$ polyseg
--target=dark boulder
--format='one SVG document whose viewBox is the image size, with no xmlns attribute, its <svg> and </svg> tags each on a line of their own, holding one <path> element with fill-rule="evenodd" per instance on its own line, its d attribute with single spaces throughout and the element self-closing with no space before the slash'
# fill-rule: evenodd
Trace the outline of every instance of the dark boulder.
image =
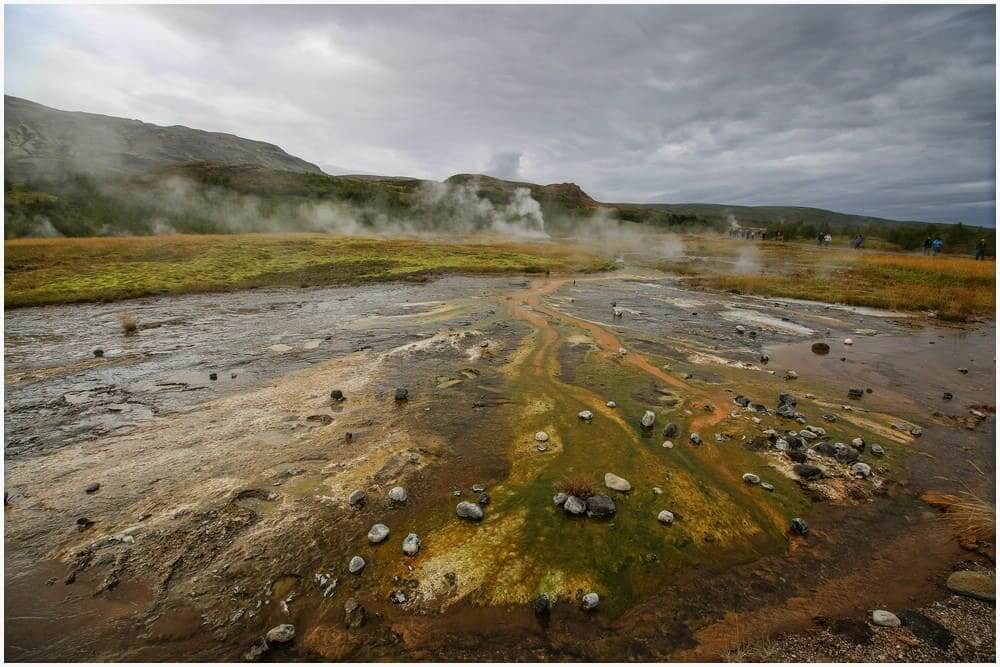
<svg viewBox="0 0 1000 667">
<path fill-rule="evenodd" d="M 807 522 L 800 518 L 793 518 L 790 525 L 790 529 L 793 534 L 802 535 L 806 535 L 809 531 L 809 527 Z"/>
<path fill-rule="evenodd" d="M 814 465 L 803 463 L 798 463 L 793 466 L 793 470 L 801 479 L 811 480 L 821 478 L 823 475 L 823 471 L 818 467 Z"/>
<path fill-rule="evenodd" d="M 609 518 L 614 516 L 616 512 L 616 507 L 614 502 L 610 497 L 603 495 L 594 495 L 587 499 L 586 503 L 587 507 L 587 516 L 593 518 Z"/>
<path fill-rule="evenodd" d="M 910 610 L 904 610 L 898 614 L 901 621 L 918 639 L 941 650 L 947 650 L 954 641 L 954 635 L 945 627 L 936 621 L 921 613 Z"/>
</svg>

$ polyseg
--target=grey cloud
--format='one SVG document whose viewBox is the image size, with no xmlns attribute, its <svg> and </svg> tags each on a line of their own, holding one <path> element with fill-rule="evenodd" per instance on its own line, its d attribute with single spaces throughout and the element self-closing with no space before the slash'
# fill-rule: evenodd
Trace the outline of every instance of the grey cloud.
<svg viewBox="0 0 1000 667">
<path fill-rule="evenodd" d="M 263 6 L 7 7 L 6 12 L 7 92 L 61 108 L 80 109 L 219 130 L 271 141 L 310 161 L 368 173 L 405 174 L 437 179 L 474 170 L 539 182 L 575 181 L 596 197 L 610 201 L 699 201 L 816 206 L 872 215 L 992 224 L 995 216 L 995 9 L 991 6 L 638 6 L 432 7 Z"/>
</svg>

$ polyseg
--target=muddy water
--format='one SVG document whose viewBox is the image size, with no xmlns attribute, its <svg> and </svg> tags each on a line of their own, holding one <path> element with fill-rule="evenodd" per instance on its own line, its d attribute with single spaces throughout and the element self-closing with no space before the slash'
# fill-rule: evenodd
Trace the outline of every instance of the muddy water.
<svg viewBox="0 0 1000 667">
<path fill-rule="evenodd" d="M 992 403 L 994 325 L 942 330 L 912 318 L 694 291 L 666 275 L 624 271 L 613 275 L 538 280 L 450 278 L 427 284 L 326 290 L 280 290 L 146 300 L 127 305 L 149 327 L 126 339 L 116 330 L 119 306 L 93 305 L 14 311 L 7 317 L 7 488 L 14 500 L 5 510 L 7 650 L 16 659 L 235 659 L 275 623 L 294 622 L 297 641 L 272 656 L 281 659 L 662 659 L 718 656 L 741 627 L 762 634 L 809 625 L 815 615 L 852 614 L 873 604 L 871 580 L 893 582 L 890 598 L 905 603 L 938 593 L 942 575 L 961 554 L 942 522 L 915 498 L 925 488 L 975 487 L 992 495 L 994 420 L 959 424 L 973 406 Z M 833 464 L 827 484 L 801 487 L 778 455 L 749 446 L 764 428 L 792 429 L 800 425 L 738 409 L 731 398 L 739 392 L 774 409 L 778 391 L 793 391 L 809 423 L 826 427 L 829 440 L 882 442 L 888 452 L 871 481 L 852 480 Z M 616 501 L 618 512 L 611 522 L 569 518 L 552 505 L 553 485 L 568 476 L 583 478 Z M 491 495 L 480 525 L 455 520 L 455 502 L 476 499 L 478 483 Z M 349 596 L 362 602 L 370 618 L 360 630 L 345 630 L 343 604 Z M 530 612 L 530 601 L 542 590 L 556 598 L 554 615 L 542 624 Z M 807 516 L 814 528 L 806 540 L 785 533 L 790 516 Z M 614 472 L 632 481 L 629 495 L 603 489 L 603 472 Z M 416 558 L 402 557 L 398 542 L 412 530 L 425 542 Z M 364 535 L 375 521 L 391 526 L 389 541 L 369 546 Z M 583 613 L 576 602 L 589 589 L 603 596 L 598 612 Z M 411 493 L 406 506 L 390 506 L 384 494 L 398 483 Z M 741 482 L 750 471 L 775 484 L 773 494 Z M 667 419 L 681 427 L 672 449 L 661 447 Z M 356 487 L 368 490 L 369 502 L 359 510 L 345 500 Z M 658 510 L 670 508 L 680 519 L 669 529 L 654 521 Z M 369 563 L 358 577 L 345 570 L 352 554 Z M 646 408 L 658 414 L 652 433 L 637 424 Z M 317 574 L 337 579 L 336 591 L 324 598 Z M 873 389 L 858 402 L 845 397 L 855 383 Z M 892 424 L 923 427 L 920 439 L 892 428 Z M 834 348 L 822 358 L 809 350 L 816 339 Z M 551 434 L 544 452 L 533 441 L 538 429 Z M 409 402 L 391 400 L 398 386 L 410 388 Z M 97 522 L 81 532 L 73 524 L 79 515 Z M 331 403 L 331 388 L 343 388 L 348 401 Z M 392 590 L 406 594 L 403 605 L 387 601 Z M 582 408 L 595 412 L 590 424 L 575 417 Z M 705 443 L 693 448 L 686 437 L 695 430 Z M 103 484 L 95 495 L 82 491 L 91 480 Z M 871 563 L 861 573 L 844 563 Z"/>
</svg>

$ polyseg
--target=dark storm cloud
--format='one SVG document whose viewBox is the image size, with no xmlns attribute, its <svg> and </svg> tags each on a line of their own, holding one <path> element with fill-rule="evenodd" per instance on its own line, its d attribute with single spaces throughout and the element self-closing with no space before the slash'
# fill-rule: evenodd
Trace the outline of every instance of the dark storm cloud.
<svg viewBox="0 0 1000 667">
<path fill-rule="evenodd" d="M 741 204 L 795 204 L 901 218 L 993 224 L 995 205 L 995 11 L 992 6 L 648 7 L 6 7 L 7 92 L 58 107 L 129 116 L 163 124 L 179 123 L 269 140 L 308 160 L 353 171 L 444 178 L 452 173 L 477 171 L 541 182 L 575 181 L 599 199 L 614 201 L 705 201 Z"/>
</svg>

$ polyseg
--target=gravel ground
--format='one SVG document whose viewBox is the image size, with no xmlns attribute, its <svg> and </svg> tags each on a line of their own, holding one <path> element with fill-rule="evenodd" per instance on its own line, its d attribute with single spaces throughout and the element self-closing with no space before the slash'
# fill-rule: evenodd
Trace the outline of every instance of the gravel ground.
<svg viewBox="0 0 1000 667">
<path fill-rule="evenodd" d="M 722 657 L 731 662 L 996 662 L 996 604 L 956 595 L 916 610 L 947 628 L 955 637 L 949 648 L 943 649 L 920 639 L 908 627 L 891 628 L 875 626 L 869 618 L 827 622 L 826 626 L 808 633 L 784 636 L 771 640 L 760 641 L 731 650 Z M 891 610 L 899 614 L 902 610 Z"/>
</svg>

